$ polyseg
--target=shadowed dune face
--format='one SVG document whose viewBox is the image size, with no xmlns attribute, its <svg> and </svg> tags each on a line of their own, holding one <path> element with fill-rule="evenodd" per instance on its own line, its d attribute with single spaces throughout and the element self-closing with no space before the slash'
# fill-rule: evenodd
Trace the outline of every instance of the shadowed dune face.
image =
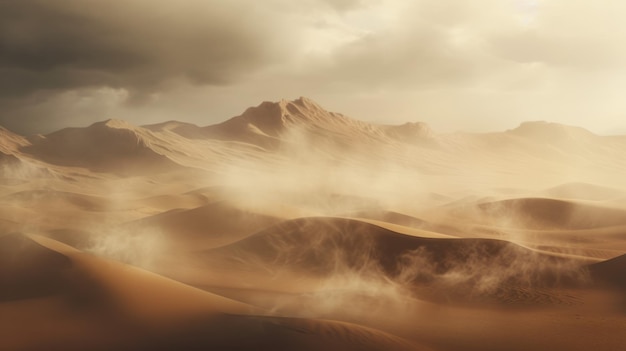
<svg viewBox="0 0 626 351">
<path fill-rule="evenodd" d="M 609 260 L 590 265 L 589 268 L 592 276 L 599 281 L 611 285 L 618 287 L 623 290 L 626 290 L 626 279 L 624 279 L 626 272 L 626 255 L 622 255 Z"/>
<path fill-rule="evenodd" d="M 588 276 L 581 261 L 550 256 L 504 241 L 488 239 L 440 239 L 415 237 L 398 233 L 367 223 L 347 219 L 305 218 L 281 223 L 231 245 L 207 251 L 203 255 L 211 261 L 241 269 L 255 269 L 268 272 L 288 271 L 327 280 L 343 277 L 389 286 L 391 290 L 398 289 L 405 296 L 414 295 L 431 299 L 440 291 L 449 298 L 471 301 L 478 298 L 497 301 L 496 295 L 506 288 L 530 288 L 581 285 L 588 283 Z M 454 290 L 463 292 L 457 295 Z"/>
<path fill-rule="evenodd" d="M 0 314 L 2 345 L 14 349 L 111 350 L 163 350 L 186 349 L 252 350 L 265 349 L 288 350 L 324 350 L 328 349 L 357 350 L 424 350 L 403 339 L 375 330 L 346 323 L 270 317 L 259 315 L 241 315 L 250 310 L 249 306 L 198 290 L 167 279 L 120 264 L 91 257 L 48 239 L 41 244 L 21 234 L 10 234 L 0 237 L 0 281 L 2 288 L 0 296 Z M 24 340 L 19 335 L 26 327 L 43 328 L 36 337 Z M 55 327 L 44 328 L 51 318 L 55 318 Z M 7 324 L 7 317 L 14 318 L 14 324 Z"/>
<path fill-rule="evenodd" d="M 5 167 L 11 167 L 16 165 L 20 162 L 18 158 L 11 154 L 6 154 L 2 152 L 0 152 L 0 166 Z"/>
<path fill-rule="evenodd" d="M 584 183 L 569 183 L 558 186 L 543 191 L 548 195 L 552 197 L 564 199 L 574 199 L 596 201 L 611 200 L 625 196 L 624 192 L 613 188 Z"/>
<path fill-rule="evenodd" d="M 72 265 L 71 261 L 63 255 L 48 249 L 19 234 L 8 234 L 0 236 L 0 287 L 0 302 L 7 301 L 43 297 L 57 293 L 65 287 L 66 271 L 71 269 Z"/>
<path fill-rule="evenodd" d="M 181 243 L 188 242 L 197 249 L 202 242 L 210 246 L 214 246 L 236 240 L 242 237 L 252 234 L 260 229 L 270 226 L 278 222 L 278 218 L 239 209 L 231 205 L 221 202 L 217 202 L 187 210 L 173 210 L 126 224 L 130 228 L 136 227 L 145 230 L 154 230 L 162 233 Z"/>
<path fill-rule="evenodd" d="M 579 204 L 569 201 L 545 198 L 525 198 L 483 203 L 477 206 L 483 218 L 487 217 L 496 222 L 510 220 L 513 226 L 532 229 L 585 229 L 626 225 L 626 211 L 616 209 L 599 207 L 591 205 Z"/>
<path fill-rule="evenodd" d="M 575 127 L 533 121 L 505 133 L 437 133 L 421 122 L 393 126 L 368 123 L 326 110 L 306 97 L 292 101 L 266 102 L 218 125 L 200 126 L 174 121 L 142 127 L 115 120 L 28 138 L 0 129 L 0 350 L 403 350 L 462 351 L 487 350 L 621 350 L 626 343 L 626 317 L 623 297 L 626 244 L 625 137 L 603 137 Z"/>
</svg>

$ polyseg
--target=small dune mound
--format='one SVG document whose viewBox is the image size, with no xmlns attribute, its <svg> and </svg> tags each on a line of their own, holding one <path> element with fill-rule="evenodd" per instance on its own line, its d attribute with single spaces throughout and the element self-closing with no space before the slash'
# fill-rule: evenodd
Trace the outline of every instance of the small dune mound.
<svg viewBox="0 0 626 351">
<path fill-rule="evenodd" d="M 349 217 L 369 219 L 398 225 L 413 228 L 449 235 L 455 235 L 460 234 L 459 230 L 453 227 L 434 223 L 418 218 L 404 214 L 392 211 L 374 210 L 370 210 L 368 211 L 362 211 L 349 213 L 344 216 Z"/>
<path fill-rule="evenodd" d="M 336 274 L 356 274 L 369 279 L 380 279 L 393 282 L 427 294 L 435 290 L 462 288 L 466 295 L 495 294 L 503 287 L 518 286 L 527 287 L 552 286 L 577 283 L 584 279 L 578 262 L 539 253 L 506 241 L 487 239 L 447 239 L 418 237 L 401 234 L 367 223 L 355 220 L 335 218 L 305 218 L 283 222 L 233 244 L 204 252 L 209 258 L 225 260 L 234 267 L 238 266 L 243 269 L 260 268 L 270 271 L 288 270 L 326 279 Z"/>
<path fill-rule="evenodd" d="M 485 221 L 490 224 L 532 229 L 568 229 L 577 230 L 626 225 L 626 211 L 618 209 L 609 208 L 570 201 L 546 198 L 518 198 L 499 201 L 486 202 L 476 205 L 477 213 L 472 213 L 477 221 Z"/>
<path fill-rule="evenodd" d="M 95 211 L 103 211 L 107 210 L 109 201 L 102 197 L 77 193 L 49 190 L 27 190 L 14 193 L 0 198 L 0 202 L 9 202 L 13 204 L 18 204 L 24 207 L 30 207 L 45 206 L 49 207 L 56 206 L 65 208 L 70 207 L 78 210 Z"/>
<path fill-rule="evenodd" d="M 435 134 L 431 128 L 426 123 L 420 122 L 416 122 L 412 123 L 408 122 L 401 125 L 388 126 L 384 127 L 385 133 L 392 138 L 407 143 L 419 145 L 437 145 Z"/>
<path fill-rule="evenodd" d="M 626 255 L 623 255 L 601 262 L 589 265 L 589 270 L 592 276 L 596 281 L 614 286 L 622 289 L 626 289 Z"/>
<path fill-rule="evenodd" d="M 253 234 L 260 229 L 268 227 L 279 222 L 278 218 L 239 209 L 225 202 L 221 201 L 212 203 L 189 210 L 178 209 L 169 211 L 129 223 L 125 226 L 133 228 L 155 229 L 176 239 L 180 242 L 189 242 L 191 246 L 197 249 L 199 245 L 207 245 L 211 247 L 238 240 L 242 237 Z"/>
<path fill-rule="evenodd" d="M 615 199 L 626 195 L 623 191 L 613 188 L 586 183 L 568 183 L 553 187 L 545 190 L 544 193 L 551 197 L 566 199 L 574 199 L 594 201 L 599 201 Z"/>
<path fill-rule="evenodd" d="M 376 210 L 369 210 L 367 211 L 362 211 L 354 212 L 346 214 L 346 216 L 364 218 L 382 221 L 400 225 L 410 227 L 420 228 L 427 225 L 428 221 L 400 213 L 392 211 Z"/>
<path fill-rule="evenodd" d="M 66 284 L 66 274 L 72 267 L 71 261 L 65 256 L 47 248 L 20 234 L 7 234 L 0 237 L 0 301 L 15 300 L 41 297 L 55 294 L 61 291 Z"/>
<path fill-rule="evenodd" d="M 73 166 L 82 167 L 99 172 L 110 172 L 124 175 L 147 174 L 168 170 L 177 165 L 173 161 L 156 151 L 152 146 L 152 139 L 156 138 L 148 131 L 133 126 L 125 122 L 116 120 L 110 120 L 97 123 L 85 128 L 68 128 L 43 136 L 32 139 L 32 145 L 24 147 L 21 150 L 49 163 L 65 166 Z"/>
<path fill-rule="evenodd" d="M 597 136 L 584 128 L 543 121 L 531 121 L 521 123 L 518 127 L 512 130 L 508 131 L 511 134 L 552 144 L 567 142 L 582 142 L 593 138 Z"/>
<path fill-rule="evenodd" d="M 7 153 L 0 151 L 0 166 L 12 166 L 19 165 L 20 163 L 20 159 L 15 156 L 15 155 Z"/>
</svg>

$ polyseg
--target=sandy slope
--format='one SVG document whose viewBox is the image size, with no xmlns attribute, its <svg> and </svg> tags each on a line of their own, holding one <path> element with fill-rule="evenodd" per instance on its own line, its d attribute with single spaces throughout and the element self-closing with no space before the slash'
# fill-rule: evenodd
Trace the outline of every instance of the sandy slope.
<svg viewBox="0 0 626 351">
<path fill-rule="evenodd" d="M 86 128 L 69 128 L 52 133 L 45 136 L 38 136 L 31 139 L 32 144 L 21 149 L 26 153 L 50 163 L 66 166 L 80 166 L 96 171 L 111 171 L 122 174 L 145 174 L 151 172 L 158 172 L 176 166 L 167 157 L 159 153 L 152 148 L 150 139 L 155 138 L 145 131 L 118 120 L 111 120 L 98 123 Z"/>
<path fill-rule="evenodd" d="M 201 291 L 138 269 L 86 255 L 49 239 L 39 238 L 32 239 L 19 235 L 1 236 L 4 251 L 11 247 L 10 254 L 3 252 L 1 279 L 4 288 L 0 308 L 2 350 L 81 350 L 88 349 L 159 350 L 192 349 L 255 350 L 260 348 L 281 350 L 298 349 L 310 350 L 333 349 L 358 350 L 413 350 L 418 349 L 407 342 L 381 332 L 344 323 L 266 317 L 255 315 L 252 307 Z M 36 338 L 29 337 L 24 330 L 38 330 Z M 53 317 L 56 324 L 52 327 L 46 326 Z"/>
<path fill-rule="evenodd" d="M 114 120 L 27 138 L 0 128 L 0 350 L 184 350 L 203 349 L 238 350 L 368 350 L 427 349 L 407 343 L 406 339 L 435 350 L 620 350 L 626 348 L 626 301 L 624 295 L 626 240 L 626 137 L 599 136 L 577 127 L 534 121 L 505 132 L 440 134 L 419 122 L 395 126 L 376 125 L 328 111 L 306 97 L 292 101 L 266 102 L 216 126 L 199 126 L 174 121 L 141 127 Z"/>
<path fill-rule="evenodd" d="M 144 230 L 158 230 L 168 236 L 175 238 L 176 244 L 184 244 L 197 250 L 203 247 L 208 248 L 223 245 L 248 235 L 252 234 L 262 228 L 267 227 L 279 221 L 277 218 L 239 209 L 230 204 L 223 202 L 216 202 L 190 209 L 176 209 L 165 212 L 125 224 L 129 228 L 140 228 Z"/>
</svg>

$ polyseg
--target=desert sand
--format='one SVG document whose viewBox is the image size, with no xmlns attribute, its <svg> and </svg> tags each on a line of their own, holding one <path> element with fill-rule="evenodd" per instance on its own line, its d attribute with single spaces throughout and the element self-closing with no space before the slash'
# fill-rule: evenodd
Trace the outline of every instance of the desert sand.
<svg viewBox="0 0 626 351">
<path fill-rule="evenodd" d="M 441 134 L 420 122 L 392 126 L 372 124 L 326 110 L 306 97 L 291 101 L 265 102 L 217 125 L 201 126 L 175 121 L 140 127 L 114 119 L 81 128 L 68 128 L 45 135 L 22 136 L 0 127 L 0 350 L 429 350 L 433 351 L 506 350 L 626 350 L 626 136 L 600 136 L 575 126 L 530 121 L 506 132 Z"/>
</svg>

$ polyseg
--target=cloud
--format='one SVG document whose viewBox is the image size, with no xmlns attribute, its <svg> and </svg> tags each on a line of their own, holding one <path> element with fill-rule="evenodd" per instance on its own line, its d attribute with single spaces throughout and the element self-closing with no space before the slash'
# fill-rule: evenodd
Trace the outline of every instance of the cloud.
<svg viewBox="0 0 626 351">
<path fill-rule="evenodd" d="M 553 0 L 544 2 L 535 1 L 532 9 L 535 14 L 533 22 L 523 26 L 510 27 L 498 32 L 491 33 L 490 40 L 497 54 L 509 59 L 521 62 L 542 62 L 557 67 L 585 70 L 603 70 L 621 68 L 626 60 L 626 37 L 623 20 L 620 14 L 626 11 L 626 4 L 618 1 L 610 1 L 596 2 Z"/>
<path fill-rule="evenodd" d="M 261 11 L 245 7 L 245 1 L 186 1 L 176 5 L 168 1 L 122 0 L 105 1 L 57 0 L 0 1 L 1 45 L 0 66 L 5 77 L 0 84 L 0 95 L 22 94 L 45 89 L 70 89 L 88 86 L 106 86 L 137 91 L 153 91 L 171 79 L 184 79 L 203 84 L 224 84 L 270 60 L 273 55 L 271 41 L 266 35 L 268 28 L 256 17 Z"/>
<path fill-rule="evenodd" d="M 287 49 L 276 38 L 277 25 L 267 14 L 269 10 L 255 2 L 246 1 L 188 0 L 174 3 L 169 1 L 125 0 L 98 1 L 70 0 L 49 1 L 45 0 L 0 1 L 0 75 L 0 104 L 5 108 L 0 120 L 0 124 L 12 124 L 19 128 L 21 124 L 6 107 L 25 107 L 35 99 L 43 103 L 49 98 L 59 100 L 56 95 L 83 89 L 109 88 L 127 90 L 130 101 L 145 100 L 151 94 L 167 90 L 169 85 L 181 80 L 193 85 L 223 85 L 230 84 L 269 64 L 279 62 Z"/>
<path fill-rule="evenodd" d="M 580 0 L 479 0 L 466 3 L 454 0 L 215 0 L 104 0 L 0 0 L 0 124 L 23 133 L 47 131 L 69 125 L 82 125 L 105 118 L 126 118 L 135 123 L 148 123 L 166 119 L 189 120 L 203 125 L 219 122 L 259 102 L 306 95 L 319 100 L 325 106 L 358 118 L 389 122 L 431 118 L 438 124 L 471 127 L 499 121 L 497 127 L 514 127 L 518 119 L 576 119 L 569 124 L 581 124 L 590 114 L 599 119 L 606 114 L 607 125 L 622 117 L 621 99 L 613 92 L 624 87 L 626 52 L 626 31 L 619 15 L 626 7 L 618 1 L 592 3 Z M 591 98 L 585 99 L 590 84 L 595 86 Z M 388 115 L 373 114 L 388 111 Z"/>
<path fill-rule="evenodd" d="M 491 5 L 491 11 L 487 13 L 480 6 L 448 0 L 434 1 L 430 0 L 414 1 L 397 1 L 374 3 L 339 18 L 334 24 L 335 31 L 343 26 L 353 29 L 353 35 L 325 55 L 309 56 L 308 72 L 300 72 L 305 80 L 323 85 L 331 82 L 340 89 L 356 91 L 374 91 L 378 90 L 409 91 L 436 89 L 453 87 L 463 89 L 481 85 L 508 70 L 515 73 L 523 65 L 498 56 L 486 39 L 492 29 L 482 22 L 502 21 L 501 17 L 511 17 L 511 9 L 489 0 L 482 1 L 482 5 Z"/>
</svg>

